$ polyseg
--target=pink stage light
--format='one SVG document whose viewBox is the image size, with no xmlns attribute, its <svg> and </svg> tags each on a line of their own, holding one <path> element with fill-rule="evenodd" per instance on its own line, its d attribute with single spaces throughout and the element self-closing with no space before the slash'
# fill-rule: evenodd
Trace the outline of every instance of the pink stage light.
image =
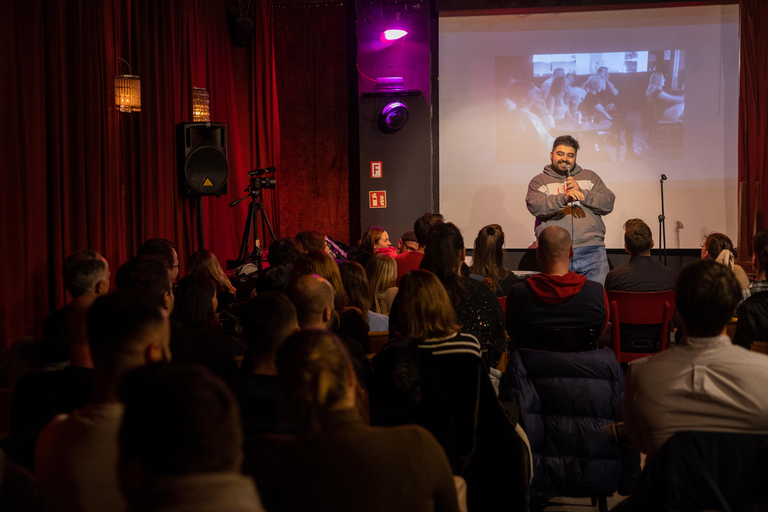
<svg viewBox="0 0 768 512">
<path fill-rule="evenodd" d="M 408 32 L 404 30 L 400 29 L 388 29 L 381 32 L 380 40 L 384 43 L 390 43 L 405 36 Z"/>
</svg>

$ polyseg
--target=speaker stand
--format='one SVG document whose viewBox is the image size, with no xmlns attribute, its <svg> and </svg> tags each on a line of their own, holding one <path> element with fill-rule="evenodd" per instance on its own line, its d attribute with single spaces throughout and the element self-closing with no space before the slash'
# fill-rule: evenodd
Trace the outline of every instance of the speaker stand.
<svg viewBox="0 0 768 512">
<path fill-rule="evenodd" d="M 197 201 L 197 209 L 198 215 L 197 230 L 198 246 L 198 250 L 202 250 L 205 249 L 204 241 L 203 226 L 203 203 L 202 196 L 198 196 Z"/>
</svg>

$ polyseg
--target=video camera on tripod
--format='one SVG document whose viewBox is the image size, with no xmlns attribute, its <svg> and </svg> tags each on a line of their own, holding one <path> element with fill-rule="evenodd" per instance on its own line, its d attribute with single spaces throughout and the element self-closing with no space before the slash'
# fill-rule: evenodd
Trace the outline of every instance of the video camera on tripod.
<svg viewBox="0 0 768 512">
<path fill-rule="evenodd" d="M 246 189 L 247 194 L 239 199 L 229 204 L 230 207 L 234 207 L 242 201 L 249 197 L 251 198 L 244 232 L 237 260 L 231 260 L 227 262 L 229 268 L 234 268 L 253 261 L 261 270 L 261 251 L 258 241 L 258 233 L 256 233 L 256 243 L 252 251 L 249 251 L 254 233 L 257 229 L 256 214 L 257 210 L 261 212 L 263 222 L 267 227 L 273 240 L 277 239 L 267 216 L 264 210 L 264 206 L 259 197 L 262 189 L 276 189 L 276 180 L 275 176 L 261 177 L 262 175 L 276 172 L 275 166 L 265 168 L 258 168 L 249 172 L 250 183 Z"/>
<path fill-rule="evenodd" d="M 276 167 L 268 167 L 266 168 L 258 168 L 250 172 L 249 173 L 252 189 L 275 189 L 276 185 L 276 179 L 274 176 L 266 177 L 258 177 L 266 174 L 270 174 L 276 172 Z"/>
</svg>

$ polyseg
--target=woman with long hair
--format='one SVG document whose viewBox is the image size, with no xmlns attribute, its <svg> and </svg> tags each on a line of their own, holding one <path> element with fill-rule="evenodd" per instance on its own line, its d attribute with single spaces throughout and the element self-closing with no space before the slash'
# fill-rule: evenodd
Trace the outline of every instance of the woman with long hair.
<svg viewBox="0 0 768 512">
<path fill-rule="evenodd" d="M 337 264 L 328 253 L 314 250 L 299 255 L 294 262 L 291 276 L 292 280 L 299 276 L 307 274 L 312 275 L 319 275 L 328 281 L 334 289 L 334 305 L 337 312 L 341 311 L 348 306 L 348 299 L 341 278 Z"/>
<path fill-rule="evenodd" d="M 748 289 L 750 284 L 749 278 L 744 270 L 741 266 L 735 263 L 736 259 L 733 250 L 733 244 L 729 237 L 722 233 L 710 233 L 701 246 L 701 255 L 702 259 L 713 260 L 728 267 L 732 270 L 742 289 Z"/>
<path fill-rule="evenodd" d="M 215 311 L 218 304 L 216 288 L 213 279 L 206 276 L 188 275 L 179 281 L 176 290 L 174 308 L 170 316 L 184 327 L 214 333 L 221 331 L 221 325 L 216 318 Z"/>
<path fill-rule="evenodd" d="M 277 394 L 281 419 L 293 435 L 272 443 L 265 441 L 254 451 L 246 451 L 245 472 L 255 478 L 266 510 L 331 510 L 341 512 L 365 510 L 371 512 L 398 510 L 419 511 L 458 511 L 458 504 L 450 465 L 442 448 L 429 432 L 419 426 L 373 427 L 364 425 L 356 408 L 356 380 L 350 359 L 339 339 L 327 331 L 307 330 L 291 335 L 277 351 Z"/>
<path fill-rule="evenodd" d="M 189 256 L 189 275 L 206 276 L 213 279 L 216 288 L 218 304 L 217 314 L 227 309 L 229 305 L 237 301 L 237 292 L 235 288 L 228 279 L 214 253 L 208 250 L 202 249 Z"/>
<path fill-rule="evenodd" d="M 566 81 L 565 77 L 558 77 L 553 80 L 548 96 L 545 99 L 545 103 L 548 111 L 554 121 L 562 120 L 569 111 L 568 100 L 568 84 Z"/>
<path fill-rule="evenodd" d="M 506 297 L 510 288 L 518 281 L 514 273 L 503 266 L 503 248 L 505 236 L 501 226 L 497 224 L 490 224 L 480 229 L 474 243 L 474 249 L 470 273 L 481 276 L 490 281 L 491 287 L 497 297 Z"/>
<path fill-rule="evenodd" d="M 394 258 L 386 254 L 379 253 L 372 256 L 366 265 L 366 272 L 368 280 L 370 293 L 372 300 L 372 310 L 377 313 L 386 314 L 390 312 L 392 304 L 398 292 L 396 285 L 397 275 L 397 267 Z"/>
<path fill-rule="evenodd" d="M 348 307 L 359 308 L 363 316 L 369 327 L 369 331 L 386 331 L 389 327 L 389 321 L 386 315 L 371 311 L 373 303 L 365 269 L 359 263 L 351 261 L 348 261 L 339 263 L 339 269 L 343 285 L 348 297 Z"/>
<path fill-rule="evenodd" d="M 389 239 L 389 235 L 383 228 L 376 226 L 370 226 L 363 234 L 361 238 L 360 247 L 374 255 L 378 249 L 387 249 L 392 245 Z"/>
</svg>

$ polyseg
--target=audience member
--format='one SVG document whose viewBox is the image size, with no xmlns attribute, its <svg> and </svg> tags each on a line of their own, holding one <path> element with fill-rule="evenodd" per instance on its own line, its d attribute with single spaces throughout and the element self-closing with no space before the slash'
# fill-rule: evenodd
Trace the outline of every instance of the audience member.
<svg viewBox="0 0 768 512">
<path fill-rule="evenodd" d="M 536 339 L 523 339 L 526 333 L 534 332 L 538 329 L 577 329 L 598 326 L 604 331 L 608 316 L 608 306 L 605 291 L 601 284 L 569 270 L 569 261 L 573 251 L 570 235 L 566 230 L 558 226 L 550 226 L 540 233 L 538 241 L 537 255 L 543 271 L 531 277 L 527 280 L 512 287 L 507 299 L 506 312 L 506 327 L 513 347 L 524 345 L 530 348 L 535 348 Z"/>
<path fill-rule="evenodd" d="M 751 295 L 739 305 L 736 315 L 738 319 L 732 343 L 750 350 L 753 341 L 768 342 L 768 287 L 766 289 L 765 270 L 768 266 L 768 245 L 766 241 L 768 237 L 768 231 L 762 231 L 755 236 L 754 247 L 760 247 L 760 253 L 752 256 L 758 279 L 749 290 Z"/>
<path fill-rule="evenodd" d="M 606 87 L 606 83 L 605 79 L 598 75 L 591 75 L 584 84 L 583 88 L 587 93 L 578 108 L 583 112 L 585 116 L 595 116 L 610 120 L 612 119 L 607 110 L 607 105 L 602 105 L 605 100 L 602 94 Z"/>
<path fill-rule="evenodd" d="M 247 349 L 239 377 L 231 385 L 238 399 L 242 414 L 245 436 L 256 435 L 266 432 L 276 432 L 278 428 L 277 405 L 275 389 L 277 370 L 275 363 L 276 351 L 288 336 L 299 329 L 296 308 L 283 293 L 272 291 L 257 295 L 244 306 L 241 317 L 241 338 Z"/>
<path fill-rule="evenodd" d="M 735 263 L 735 257 L 731 240 L 725 234 L 719 233 L 713 233 L 707 236 L 702 246 L 701 257 L 704 259 L 713 260 L 721 264 L 726 266 L 732 270 L 742 290 L 749 288 L 750 282 L 743 268 Z"/>
<path fill-rule="evenodd" d="M 565 76 L 565 70 L 562 68 L 555 68 L 552 75 L 548 78 L 542 82 L 541 88 L 542 94 L 542 99 L 546 99 L 549 95 L 552 87 L 556 80 Z"/>
<path fill-rule="evenodd" d="M 175 244 L 166 239 L 158 238 L 153 238 L 145 242 L 140 248 L 138 252 L 138 256 L 154 256 L 160 258 L 166 265 L 171 284 L 175 282 L 179 274 L 180 268 L 180 264 Z"/>
<path fill-rule="evenodd" d="M 340 341 L 327 331 L 301 331 L 290 337 L 278 350 L 278 392 L 281 416 L 296 434 L 290 438 L 273 442 L 246 456 L 246 473 L 254 476 L 268 510 L 303 511 L 307 510 L 340 512 L 347 511 L 458 511 L 458 502 L 450 467 L 442 449 L 429 432 L 418 426 L 388 427 L 369 427 L 364 424 L 356 410 L 356 380 L 349 357 Z"/>
<path fill-rule="evenodd" d="M 430 230 L 434 227 L 444 222 L 444 216 L 439 213 L 427 212 L 414 222 L 414 233 L 418 243 L 418 247 L 415 250 L 406 252 L 399 255 L 395 258 L 397 266 L 397 278 L 396 285 L 398 285 L 403 275 L 411 270 L 418 269 L 423 258 L 427 243 Z"/>
<path fill-rule="evenodd" d="M 626 431 L 633 444 L 651 459 L 668 438 L 679 431 L 702 431 L 768 434 L 768 357 L 751 353 L 742 347 L 734 346 L 724 331 L 740 299 L 739 284 L 732 272 L 724 266 L 706 260 L 688 265 L 681 271 L 676 286 L 676 304 L 686 327 L 686 337 L 682 344 L 651 357 L 632 362 L 626 377 L 623 404 L 623 418 Z"/>
<path fill-rule="evenodd" d="M 760 262 L 760 255 L 768 243 L 768 230 L 762 230 L 754 235 L 752 246 L 753 251 L 752 256 L 752 263 L 755 274 L 755 282 L 751 283 L 748 289 L 742 289 L 742 299 L 747 299 L 752 295 L 764 291 L 768 291 L 768 283 L 766 280 L 766 267 Z"/>
<path fill-rule="evenodd" d="M 117 395 L 117 384 L 128 371 L 152 362 L 170 359 L 168 319 L 155 304 L 132 293 L 113 293 L 97 299 L 88 311 L 87 322 L 88 338 L 94 365 L 94 395 L 92 403 L 70 414 L 57 416 L 42 432 L 36 449 L 35 472 L 47 511 L 74 510 L 97 511 L 126 509 L 120 493 L 117 472 L 118 453 L 117 436 L 123 414 L 123 407 Z"/>
<path fill-rule="evenodd" d="M 398 241 L 397 253 L 401 254 L 405 252 L 416 250 L 418 249 L 418 241 L 416 238 L 414 231 L 408 231 L 403 233 Z"/>
<path fill-rule="evenodd" d="M 171 318 L 171 338 L 170 345 L 176 361 L 199 364 L 206 367 L 227 381 L 234 377 L 238 371 L 237 365 L 218 338 L 211 334 L 186 328 Z M 158 306 L 169 316 L 173 313 L 175 298 L 169 277 L 165 269 L 163 261 L 153 256 L 136 256 L 118 268 L 116 281 L 118 289 L 137 293 Z"/>
<path fill-rule="evenodd" d="M 472 259 L 472 265 L 469 269 L 470 273 L 481 276 L 486 279 L 497 297 L 506 297 L 510 289 L 517 281 L 515 274 L 510 270 L 504 267 L 503 260 L 504 232 L 499 224 L 489 224 L 480 230 L 474 242 L 474 249 Z"/>
<path fill-rule="evenodd" d="M 128 374 L 120 387 L 120 396 L 125 406 L 124 418 L 119 434 L 121 489 L 131 511 L 200 511 L 264 512 L 252 478 L 241 475 L 243 434 L 237 404 L 226 385 L 203 368 L 190 365 L 151 365 Z"/>
<path fill-rule="evenodd" d="M 330 283 L 333 288 L 334 294 L 334 307 L 337 312 L 341 312 L 347 305 L 348 300 L 341 279 L 337 264 L 327 253 L 319 251 L 309 251 L 297 257 L 294 263 L 291 280 L 295 279 L 299 276 L 304 275 L 318 275 L 324 278 Z"/>
<path fill-rule="evenodd" d="M 237 302 L 237 291 L 226 275 L 214 253 L 207 250 L 201 250 L 192 254 L 189 258 L 189 274 L 199 276 L 206 276 L 213 279 L 216 290 L 217 300 L 216 314 L 220 313 L 228 309 L 231 304 Z"/>
<path fill-rule="evenodd" d="M 271 267 L 292 264 L 299 255 L 305 251 L 300 241 L 295 238 L 288 238 L 287 237 L 275 241 L 270 244 L 266 259 Z"/>
<path fill-rule="evenodd" d="M 325 237 L 322 233 L 312 230 L 306 230 L 298 233 L 295 238 L 302 246 L 304 252 L 315 251 L 327 252 L 327 247 Z"/>
<path fill-rule="evenodd" d="M 371 311 L 372 304 L 371 293 L 365 270 L 359 263 L 351 261 L 339 263 L 339 269 L 342 281 L 349 300 L 349 306 L 359 309 L 368 325 L 368 331 L 387 331 L 389 327 L 389 318 L 384 314 L 378 313 Z"/>
<path fill-rule="evenodd" d="M 257 294 L 269 291 L 278 291 L 282 293 L 286 293 L 288 285 L 293 268 L 293 264 L 286 264 L 288 265 L 272 266 L 259 272 L 256 281 L 255 291 Z"/>
<path fill-rule="evenodd" d="M 629 262 L 613 269 L 606 275 L 605 290 L 610 290 L 634 292 L 650 292 L 674 289 L 676 276 L 672 270 L 651 259 L 650 252 L 654 246 L 651 231 L 647 224 L 640 219 L 630 219 L 625 222 L 624 246 L 625 250 L 631 257 Z"/>
<path fill-rule="evenodd" d="M 372 254 L 376 254 L 379 251 L 383 251 L 394 257 L 396 254 L 396 250 L 391 248 L 391 244 L 388 233 L 383 228 L 375 226 L 370 226 L 363 234 L 361 239 L 360 246 Z"/>
<path fill-rule="evenodd" d="M 394 258 L 386 254 L 377 253 L 371 258 L 365 268 L 370 292 L 373 302 L 373 311 L 382 314 L 389 314 L 391 306 L 398 292 L 398 288 L 395 286 L 397 277 L 397 267 Z"/>
</svg>

